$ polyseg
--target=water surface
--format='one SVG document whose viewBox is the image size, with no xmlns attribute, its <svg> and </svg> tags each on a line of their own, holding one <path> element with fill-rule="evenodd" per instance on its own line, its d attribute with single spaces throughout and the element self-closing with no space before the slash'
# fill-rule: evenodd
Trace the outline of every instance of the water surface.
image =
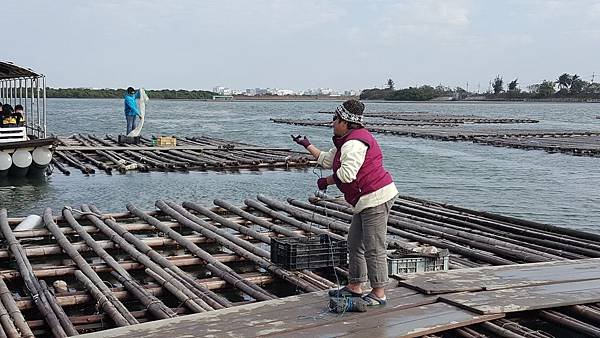
<svg viewBox="0 0 600 338">
<path fill-rule="evenodd" d="M 384 152 L 385 166 L 392 174 L 402 194 L 564 226 L 600 231 L 600 158 L 581 157 L 487 146 L 464 142 L 445 142 L 376 134 Z M 318 170 L 267 171 L 164 173 L 159 172 L 116 174 L 108 176 L 101 171 L 88 178 L 72 167 L 71 176 L 64 176 L 57 171 L 44 182 L 22 181 L 0 187 L 0 205 L 8 209 L 10 217 L 42 212 L 45 207 L 52 207 L 56 213 L 65 205 L 77 206 L 82 203 L 95 203 L 102 211 L 124 211 L 126 203 L 131 202 L 144 209 L 152 209 L 156 199 L 187 200 L 212 205 L 212 199 L 221 198 L 237 204 L 260 193 L 278 197 L 308 198 L 315 190 Z M 144 134 L 191 136 L 203 135 L 268 146 L 303 149 L 290 141 L 289 134 L 306 134 L 321 150 L 331 146 L 331 129 L 271 123 L 269 118 L 331 118 L 314 112 L 334 109 L 339 102 L 323 101 L 301 102 L 217 102 L 150 100 Z M 518 103 L 366 103 L 369 111 L 424 111 L 461 115 L 470 114 L 488 117 L 537 118 L 541 123 L 504 125 L 509 128 L 525 128 L 570 130 L 595 128 L 600 131 L 599 104 Z M 124 132 L 125 126 L 121 100 L 49 99 L 48 104 L 48 128 L 52 133 L 64 136 L 76 133 L 115 134 Z"/>
</svg>

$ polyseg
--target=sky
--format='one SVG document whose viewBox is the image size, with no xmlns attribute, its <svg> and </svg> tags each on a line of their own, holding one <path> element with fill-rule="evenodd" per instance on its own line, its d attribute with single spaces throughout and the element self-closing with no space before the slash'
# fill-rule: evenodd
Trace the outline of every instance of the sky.
<svg viewBox="0 0 600 338">
<path fill-rule="evenodd" d="M 545 79 L 554 80 L 562 73 L 577 74 L 589 82 L 595 73 L 595 82 L 600 81 L 600 0 L 452 0 L 371 0 L 367 1 L 267 0 L 174 0 L 170 1 L 108 0 L 2 0 L 3 33 L 0 37 L 0 60 L 13 62 L 45 74 L 50 87 L 124 88 L 131 85 L 151 89 L 211 89 L 217 85 L 235 89 L 258 88 L 302 89 L 329 88 L 340 90 L 382 87 L 390 77 L 398 88 L 428 84 L 467 87 L 472 91 L 485 91 L 493 78 L 500 74 L 506 84 L 517 77 L 521 89 Z"/>
</svg>

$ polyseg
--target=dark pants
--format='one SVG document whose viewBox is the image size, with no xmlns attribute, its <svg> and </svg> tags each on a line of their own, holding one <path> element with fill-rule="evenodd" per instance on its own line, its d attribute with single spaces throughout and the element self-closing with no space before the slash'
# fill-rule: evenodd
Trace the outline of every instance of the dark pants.
<svg viewBox="0 0 600 338">
<path fill-rule="evenodd" d="M 126 115 L 127 125 L 127 131 L 125 135 L 128 135 L 131 131 L 135 129 L 137 125 L 137 115 Z"/>
<path fill-rule="evenodd" d="M 373 288 L 378 287 L 384 287 L 388 282 L 388 274 L 386 256 L 386 242 L 387 224 L 390 211 L 395 199 L 395 198 L 378 206 L 365 209 L 353 216 L 348 235 L 349 263 L 349 283 L 362 283 L 368 280 Z"/>
</svg>

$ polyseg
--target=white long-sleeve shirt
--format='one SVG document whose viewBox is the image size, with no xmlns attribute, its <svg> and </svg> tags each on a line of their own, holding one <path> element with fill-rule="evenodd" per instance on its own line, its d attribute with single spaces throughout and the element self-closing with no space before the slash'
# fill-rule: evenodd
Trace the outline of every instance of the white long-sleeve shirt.
<svg viewBox="0 0 600 338">
<path fill-rule="evenodd" d="M 340 157 L 341 165 L 339 169 L 334 174 L 344 183 L 350 183 L 356 179 L 358 172 L 364 163 L 368 147 L 362 142 L 358 140 L 349 140 L 342 145 Z M 360 197 L 354 209 L 354 213 L 356 214 L 365 209 L 370 207 L 374 207 L 384 203 L 392 199 L 398 195 L 398 190 L 393 182 L 375 191 Z M 332 167 L 333 161 L 337 151 L 336 146 L 326 152 L 322 150 L 317 161 L 322 167 L 328 169 Z"/>
</svg>

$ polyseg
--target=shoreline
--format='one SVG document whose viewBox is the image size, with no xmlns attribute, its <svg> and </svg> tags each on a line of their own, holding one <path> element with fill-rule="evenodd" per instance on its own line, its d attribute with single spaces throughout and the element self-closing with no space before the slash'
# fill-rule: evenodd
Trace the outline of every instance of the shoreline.
<svg viewBox="0 0 600 338">
<path fill-rule="evenodd" d="M 232 99 L 195 99 L 173 98 L 150 98 L 153 100 L 176 101 L 193 101 L 221 103 L 234 102 L 308 102 L 331 101 L 343 101 L 351 99 L 360 99 L 355 96 L 309 96 L 305 97 L 299 96 L 287 96 L 277 97 L 273 96 L 263 97 L 242 97 L 238 98 L 234 96 Z M 366 99 L 362 102 L 375 103 L 410 103 L 412 104 L 427 103 L 455 104 L 474 103 L 570 103 L 589 104 L 600 103 L 600 99 L 582 99 L 578 100 L 568 99 L 537 99 L 515 100 L 489 99 L 446 100 L 438 100 L 434 99 L 425 101 L 397 100 L 384 100 L 378 99 L 372 100 Z M 110 97 L 88 97 L 84 98 L 80 97 L 64 97 L 47 97 L 47 99 L 72 99 L 77 100 L 81 99 L 122 100 L 122 98 Z"/>
</svg>

